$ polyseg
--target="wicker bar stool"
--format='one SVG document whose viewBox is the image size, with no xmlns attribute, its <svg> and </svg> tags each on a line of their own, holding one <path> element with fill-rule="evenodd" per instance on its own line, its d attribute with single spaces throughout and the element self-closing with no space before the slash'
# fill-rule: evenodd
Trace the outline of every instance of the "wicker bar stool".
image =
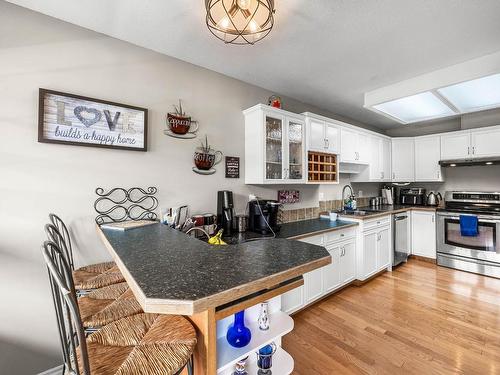
<svg viewBox="0 0 500 375">
<path fill-rule="evenodd" d="M 74 266 L 72 245 L 70 236 L 67 227 L 62 220 L 56 215 L 52 213 L 49 216 L 50 221 L 53 226 L 59 233 L 59 242 L 55 241 L 64 252 L 70 266 L 73 271 L 73 277 L 76 289 L 82 294 L 88 293 L 89 290 L 100 288 L 125 281 L 125 280 L 114 262 L 106 262 L 84 266 L 75 270 Z M 52 241 L 49 231 L 47 233 Z M 53 228 L 49 228 L 51 232 L 53 232 Z M 60 242 L 64 242 L 64 246 L 60 243 Z"/>
<path fill-rule="evenodd" d="M 92 290 L 77 300 L 80 310 L 82 322 L 86 333 L 90 333 L 95 331 L 99 328 L 116 320 L 144 312 L 125 281 L 120 283 L 115 284 Z M 49 240 L 57 244 L 63 256 L 68 263 L 68 252 L 65 241 L 61 234 L 55 226 L 51 224 L 46 224 L 45 229 Z M 73 279 L 70 279 L 71 285 L 76 290 Z"/>
<path fill-rule="evenodd" d="M 50 241 L 46 241 L 41 248 L 49 273 L 49 279 L 52 291 L 64 361 L 63 373 L 79 375 L 126 375 L 130 374 L 157 375 L 179 375 L 186 366 L 189 374 L 193 375 L 192 355 L 197 341 L 194 328 L 188 320 L 181 316 L 141 313 L 113 322 L 86 338 L 75 291 L 72 285 L 72 275 L 70 267 L 58 246 Z"/>
</svg>

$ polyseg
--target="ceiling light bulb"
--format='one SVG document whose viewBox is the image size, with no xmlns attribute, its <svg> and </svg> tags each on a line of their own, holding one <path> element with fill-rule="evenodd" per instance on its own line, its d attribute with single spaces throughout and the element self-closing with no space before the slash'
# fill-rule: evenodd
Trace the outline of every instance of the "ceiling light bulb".
<svg viewBox="0 0 500 375">
<path fill-rule="evenodd" d="M 222 18 L 220 22 L 219 20 L 219 25 L 224 29 L 228 29 L 230 25 L 230 21 L 228 17 L 227 16 L 223 18 Z"/>
<path fill-rule="evenodd" d="M 249 24 L 249 30 L 250 28 L 251 32 L 255 32 L 259 30 L 260 29 L 258 25 L 255 21 L 256 20 L 251 20 Z"/>
<path fill-rule="evenodd" d="M 237 4 L 240 9 L 247 10 L 250 8 L 252 0 L 237 0 Z"/>
</svg>

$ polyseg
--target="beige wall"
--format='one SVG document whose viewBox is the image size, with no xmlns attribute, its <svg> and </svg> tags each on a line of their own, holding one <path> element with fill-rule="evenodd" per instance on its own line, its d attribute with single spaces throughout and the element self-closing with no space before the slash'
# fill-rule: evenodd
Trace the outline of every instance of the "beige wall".
<svg viewBox="0 0 500 375">
<path fill-rule="evenodd" d="M 161 205 L 168 206 L 189 203 L 193 212 L 215 211 L 216 190 L 229 189 L 235 191 L 237 211 L 243 211 L 249 192 L 267 198 L 275 198 L 277 187 L 255 187 L 243 185 L 244 179 L 230 180 L 224 178 L 222 166 L 213 176 L 198 176 L 191 171 L 193 150 L 200 140 L 178 140 L 163 135 L 165 114 L 180 97 L 190 114 L 200 122 L 200 134 L 208 134 L 211 144 L 228 155 L 244 157 L 244 146 L 242 110 L 267 99 L 271 92 L 177 60 L 34 13 L 0 1 L 0 126 L 3 135 L 0 150 L 0 293 L 0 342 L 5 350 L 0 352 L 0 369 L 16 368 L 9 373 L 32 374 L 59 364 L 59 346 L 47 278 L 39 247 L 44 239 L 43 227 L 50 211 L 57 212 L 70 224 L 77 248 L 76 261 L 79 265 L 108 259 L 107 253 L 96 236 L 93 223 L 94 191 L 96 187 L 135 186 L 158 186 Z M 38 87 L 52 89 L 144 107 L 150 109 L 148 153 L 37 143 Z M 319 188 L 315 186 L 299 186 L 302 200 L 297 208 L 317 205 Z M 309 111 L 335 117 L 330 113 L 284 97 L 285 108 L 296 112 Z M 321 188 L 332 200 L 340 197 L 341 186 Z"/>
</svg>

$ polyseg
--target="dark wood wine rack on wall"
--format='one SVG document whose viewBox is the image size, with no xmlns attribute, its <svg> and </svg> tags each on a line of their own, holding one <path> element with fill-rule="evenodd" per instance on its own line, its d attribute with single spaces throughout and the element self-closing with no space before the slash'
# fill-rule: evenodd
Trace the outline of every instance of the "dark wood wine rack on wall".
<svg viewBox="0 0 500 375">
<path fill-rule="evenodd" d="M 308 151 L 308 182 L 313 183 L 337 183 L 338 175 L 337 155 Z"/>
</svg>

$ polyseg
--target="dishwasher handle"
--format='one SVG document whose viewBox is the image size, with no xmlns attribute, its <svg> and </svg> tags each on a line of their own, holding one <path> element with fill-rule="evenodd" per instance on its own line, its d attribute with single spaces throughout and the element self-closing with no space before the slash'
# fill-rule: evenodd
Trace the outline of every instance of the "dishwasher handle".
<svg viewBox="0 0 500 375">
<path fill-rule="evenodd" d="M 394 217 L 394 221 L 399 221 L 407 219 L 409 217 L 406 215 L 402 216 L 396 216 Z"/>
</svg>

